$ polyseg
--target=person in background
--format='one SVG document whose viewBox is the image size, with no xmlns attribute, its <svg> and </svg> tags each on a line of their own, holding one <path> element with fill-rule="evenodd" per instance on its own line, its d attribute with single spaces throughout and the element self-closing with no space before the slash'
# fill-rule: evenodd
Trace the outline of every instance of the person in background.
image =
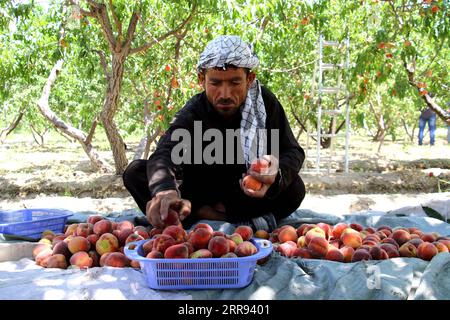
<svg viewBox="0 0 450 320">
<path fill-rule="evenodd" d="M 428 126 L 430 135 L 430 144 L 432 147 L 435 143 L 436 120 L 436 113 L 429 107 L 425 108 L 427 109 L 422 110 L 419 119 L 419 127 L 418 144 L 423 146 L 424 130 L 426 125 L 428 122 Z"/>
</svg>

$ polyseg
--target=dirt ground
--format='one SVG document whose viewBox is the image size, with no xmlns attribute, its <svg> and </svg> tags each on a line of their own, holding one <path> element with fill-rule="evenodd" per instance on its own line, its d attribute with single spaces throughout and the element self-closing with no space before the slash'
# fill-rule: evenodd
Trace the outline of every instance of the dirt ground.
<svg viewBox="0 0 450 320">
<path fill-rule="evenodd" d="M 420 146 L 404 141 L 386 141 L 378 152 L 379 144 L 370 141 L 370 137 L 352 136 L 349 147 L 349 173 L 343 172 L 344 144 L 338 141 L 335 146 L 336 153 L 331 164 L 332 172 L 306 173 L 307 166 L 299 173 L 306 184 L 307 196 L 303 205 L 312 209 L 321 210 L 320 204 L 329 206 L 337 200 L 344 205 L 346 210 L 354 211 L 372 208 L 383 210 L 388 206 L 392 207 L 433 198 L 450 197 L 450 146 L 446 141 L 446 130 L 442 128 L 437 130 L 435 147 L 428 145 Z M 55 200 L 63 206 L 75 206 L 80 209 L 101 211 L 108 210 L 118 211 L 136 207 L 133 200 L 123 186 L 121 177 L 113 174 L 106 175 L 92 171 L 87 157 L 77 143 L 71 143 L 58 135 L 49 137 L 45 146 L 38 146 L 31 137 L 12 134 L 0 147 L 0 209 L 18 209 L 24 206 L 43 206 L 47 203 L 54 204 Z M 112 155 L 104 142 L 99 148 L 100 153 L 112 166 Z M 133 150 L 138 141 L 126 141 L 129 150 L 127 154 L 130 161 L 133 157 Z M 312 147 L 306 153 L 313 157 L 316 150 Z M 301 145 L 306 149 L 306 141 L 300 141 Z M 306 163 L 313 165 L 314 157 Z M 435 176 L 429 177 L 430 171 Z"/>
</svg>

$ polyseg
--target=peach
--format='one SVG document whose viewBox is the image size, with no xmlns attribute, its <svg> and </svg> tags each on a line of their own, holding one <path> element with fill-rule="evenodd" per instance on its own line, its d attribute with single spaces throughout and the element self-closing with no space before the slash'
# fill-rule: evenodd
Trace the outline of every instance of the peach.
<svg viewBox="0 0 450 320">
<path fill-rule="evenodd" d="M 123 253 L 117 252 L 112 252 L 106 257 L 104 262 L 104 266 L 116 267 L 121 268 L 129 266 L 129 260 Z"/>
<path fill-rule="evenodd" d="M 434 234 L 430 233 L 426 233 L 421 236 L 421 240 L 423 240 L 425 242 L 429 242 L 431 243 L 436 241 L 436 236 Z"/>
<path fill-rule="evenodd" d="M 387 230 L 382 230 L 384 231 L 376 231 L 375 235 L 377 235 L 380 239 L 381 240 L 387 238 L 388 235 L 384 232 Z"/>
<path fill-rule="evenodd" d="M 239 257 L 250 256 L 257 253 L 258 250 L 257 249 L 250 241 L 244 241 L 243 243 L 239 244 L 235 250 L 235 254 Z"/>
<path fill-rule="evenodd" d="M 278 238 L 281 243 L 283 243 L 287 241 L 291 241 L 295 242 L 298 240 L 298 236 L 295 228 L 285 228 L 281 230 L 278 235 Z"/>
<path fill-rule="evenodd" d="M 332 236 L 336 239 L 340 239 L 341 235 L 344 230 L 348 228 L 348 225 L 345 223 L 339 223 L 335 225 L 332 230 Z"/>
<path fill-rule="evenodd" d="M 102 220 L 106 219 L 102 216 L 98 215 L 92 215 L 88 216 L 88 217 L 86 222 L 89 223 L 93 225 L 95 225 L 95 223 L 101 220 Z"/>
<path fill-rule="evenodd" d="M 311 259 L 312 257 L 310 251 L 306 248 L 296 248 L 293 253 L 293 257 L 298 257 L 306 259 Z"/>
<path fill-rule="evenodd" d="M 45 244 L 51 246 L 52 244 L 52 240 L 50 240 L 46 238 L 41 238 L 38 242 L 38 243 Z"/>
<path fill-rule="evenodd" d="M 411 240 L 412 239 L 420 239 L 420 236 L 419 235 L 414 233 L 410 233 Z"/>
<path fill-rule="evenodd" d="M 66 257 L 62 254 L 54 254 L 48 258 L 47 263 L 47 268 L 55 268 L 66 269 L 68 265 L 67 264 Z"/>
<path fill-rule="evenodd" d="M 219 258 L 238 258 L 238 257 L 235 253 L 231 252 L 227 252 L 229 253 L 225 254 Z"/>
<path fill-rule="evenodd" d="M 377 242 L 377 243 L 381 241 L 380 237 L 378 236 L 380 235 L 374 234 L 369 234 L 364 238 L 365 242 L 367 240 L 371 240 Z"/>
<path fill-rule="evenodd" d="M 296 243 L 291 241 L 287 241 L 281 244 L 277 247 L 277 251 L 281 253 L 283 255 L 289 258 L 293 256 L 295 251 L 296 251 L 297 247 Z"/>
<path fill-rule="evenodd" d="M 182 243 L 188 248 L 188 251 L 189 255 L 193 253 L 195 250 L 192 244 L 186 241 L 187 242 Z"/>
<path fill-rule="evenodd" d="M 229 244 L 226 238 L 221 236 L 215 236 L 210 240 L 208 245 L 208 249 L 213 255 L 213 257 L 219 257 L 228 253 L 230 249 Z"/>
<path fill-rule="evenodd" d="M 70 265 L 83 269 L 86 269 L 92 267 L 93 260 L 92 259 L 87 252 L 83 251 L 79 251 L 72 255 L 70 259 Z"/>
<path fill-rule="evenodd" d="M 125 220 L 124 221 L 120 221 L 117 226 L 117 229 L 115 229 L 121 231 L 119 230 L 129 229 L 133 230 L 135 226 L 132 222 Z"/>
<path fill-rule="evenodd" d="M 351 262 L 353 255 L 355 251 L 352 247 L 348 246 L 344 246 L 340 248 L 340 250 L 342 253 L 344 257 L 344 262 Z"/>
<path fill-rule="evenodd" d="M 372 247 L 373 246 L 365 245 L 362 245 L 356 249 L 361 249 L 365 250 L 369 252 Z"/>
<path fill-rule="evenodd" d="M 189 238 L 188 242 L 190 242 L 196 250 L 201 249 L 206 249 L 210 240 L 211 240 L 212 236 L 212 232 L 205 228 L 199 228 L 194 231 L 193 232 Z"/>
<path fill-rule="evenodd" d="M 362 242 L 362 239 L 358 231 L 355 230 L 351 228 L 347 228 L 341 233 L 341 237 L 340 239 L 344 245 L 349 246 L 350 246 L 355 249 L 361 246 Z"/>
<path fill-rule="evenodd" d="M 117 238 L 111 233 L 105 233 L 101 235 L 96 243 L 96 250 L 101 256 L 106 253 L 112 252 L 116 252 L 117 251 L 119 247 L 119 243 Z M 101 220 L 104 221 L 108 221 L 106 220 Z M 97 222 L 98 223 L 102 221 Z"/>
<path fill-rule="evenodd" d="M 229 250 L 230 252 L 234 252 L 237 246 L 237 244 L 232 240 L 228 238 L 226 238 L 229 245 Z"/>
<path fill-rule="evenodd" d="M 326 236 L 324 231 L 320 228 L 319 227 L 315 227 L 311 229 L 305 234 L 305 241 L 306 245 L 310 245 L 309 244 L 313 238 L 318 237 L 325 239 Z"/>
<path fill-rule="evenodd" d="M 236 233 L 240 234 L 243 240 L 243 241 L 247 241 L 253 237 L 253 231 L 251 227 L 247 226 L 239 226 L 235 229 L 234 233 Z"/>
<path fill-rule="evenodd" d="M 391 234 L 391 238 L 395 240 L 398 244 L 400 246 L 412 239 L 411 238 L 409 232 L 403 229 L 397 229 Z"/>
<path fill-rule="evenodd" d="M 257 238 L 266 239 L 268 240 L 270 236 L 268 232 L 264 230 L 257 230 L 254 235 Z"/>
<path fill-rule="evenodd" d="M 47 267 L 47 263 L 49 259 L 52 255 L 52 250 L 49 246 L 41 251 L 36 255 L 35 260 L 36 264 L 43 267 Z"/>
<path fill-rule="evenodd" d="M 156 235 L 158 234 L 162 234 L 162 231 L 164 230 L 157 228 L 153 228 L 147 233 L 149 233 L 149 237 L 152 238 Z"/>
<path fill-rule="evenodd" d="M 74 223 L 75 224 L 70 224 L 67 228 L 65 232 L 66 237 L 67 236 L 72 235 L 74 235 L 75 232 L 78 226 L 78 224 Z"/>
<path fill-rule="evenodd" d="M 90 243 L 86 238 L 79 236 L 74 236 L 68 243 L 68 248 L 71 253 L 74 254 L 77 252 L 81 251 L 85 251 L 85 252 L 89 251 L 90 247 Z"/>
<path fill-rule="evenodd" d="M 242 181 L 242 186 L 243 184 L 244 188 L 250 189 L 256 191 L 260 190 L 262 188 L 263 184 L 251 175 L 248 175 L 244 177 Z"/>
<path fill-rule="evenodd" d="M 360 249 L 357 249 L 354 253 L 351 262 L 355 262 L 365 260 L 371 260 L 371 256 L 369 252 L 366 250 Z"/>
<path fill-rule="evenodd" d="M 153 259 L 160 259 L 164 258 L 163 252 L 162 254 L 160 251 L 154 250 L 152 251 L 150 251 L 146 256 L 146 258 Z"/>
<path fill-rule="evenodd" d="M 297 247 L 299 248 L 303 248 L 307 246 L 306 243 L 306 237 L 304 236 L 300 236 L 297 241 Z"/>
<path fill-rule="evenodd" d="M 375 246 L 379 243 L 378 242 L 370 239 L 368 240 L 364 239 L 362 243 L 362 245 L 365 245 L 370 247 Z"/>
<path fill-rule="evenodd" d="M 402 244 L 399 249 L 399 253 L 401 257 L 408 257 L 410 258 L 417 257 L 417 249 L 415 245 L 409 242 L 405 242 L 407 243 Z"/>
<path fill-rule="evenodd" d="M 88 253 L 89 257 L 91 258 L 93 262 L 92 263 L 92 267 L 99 267 L 100 255 L 94 250 L 90 250 Z"/>
<path fill-rule="evenodd" d="M 417 249 L 417 256 L 422 259 L 428 261 L 430 261 L 434 256 L 438 254 L 438 250 L 434 244 L 427 242 L 423 242 L 425 243 L 420 244 L 418 248 Z"/>
<path fill-rule="evenodd" d="M 93 225 L 88 223 L 79 223 L 77 227 L 74 234 L 76 236 L 81 236 L 86 238 L 89 235 L 93 233 Z"/>
<path fill-rule="evenodd" d="M 182 243 L 180 243 L 171 246 L 165 250 L 164 254 L 164 258 L 169 259 L 184 259 L 189 257 L 189 250 L 187 246 Z"/>
<path fill-rule="evenodd" d="M 344 262 L 344 256 L 342 252 L 337 248 L 333 246 L 330 246 L 324 258 L 324 259 L 332 261 L 340 262 Z"/>
<path fill-rule="evenodd" d="M 332 235 L 332 227 L 328 224 L 320 222 L 321 223 L 317 223 L 317 227 L 318 227 L 324 231 L 325 233 L 326 239 L 329 239 Z"/>
<path fill-rule="evenodd" d="M 213 237 L 215 236 L 219 236 L 226 237 L 226 234 L 224 232 L 220 231 L 214 231 L 212 235 Z"/>
<path fill-rule="evenodd" d="M 163 220 L 164 224 L 164 226 L 176 225 L 182 227 L 182 225 L 179 219 L 179 215 L 177 211 L 172 208 L 169 208 L 168 214 L 165 220 Z"/>
<path fill-rule="evenodd" d="M 146 255 L 147 257 L 148 253 L 150 253 L 153 249 L 153 244 L 154 240 L 152 239 L 148 241 L 147 241 L 142 245 L 142 249 L 145 257 Z"/>
<path fill-rule="evenodd" d="M 119 243 L 121 246 L 126 244 L 126 241 L 128 237 L 132 234 L 133 234 L 133 229 L 115 229 L 117 230 L 113 230 L 112 234 L 118 239 Z"/>
<path fill-rule="evenodd" d="M 306 233 L 308 231 L 316 226 L 317 225 L 307 224 L 301 224 L 296 230 L 298 237 L 304 236 Z M 275 233 L 275 230 L 274 231 Z"/>
<path fill-rule="evenodd" d="M 137 260 L 131 260 L 130 263 L 130 267 L 137 269 L 140 269 L 140 262 Z"/>
<path fill-rule="evenodd" d="M 242 237 L 239 233 L 234 233 L 226 237 L 229 239 L 233 241 L 236 245 L 236 246 L 243 242 L 244 241 Z"/>
<path fill-rule="evenodd" d="M 131 242 L 135 242 L 143 240 L 145 240 L 142 236 L 136 233 L 131 233 L 126 239 L 124 244 L 126 245 L 127 244 Z"/>
<path fill-rule="evenodd" d="M 61 254 L 65 256 L 68 260 L 72 254 L 69 250 L 68 245 L 68 244 L 63 241 L 59 241 L 54 247 L 53 245 L 53 255 L 57 254 Z"/>
<path fill-rule="evenodd" d="M 334 247 L 338 249 L 340 248 L 341 244 L 340 240 L 338 239 L 333 239 L 329 241 L 330 246 Z"/>
<path fill-rule="evenodd" d="M 186 231 L 182 228 L 178 226 L 174 225 L 170 225 L 172 226 L 168 226 L 163 230 L 162 234 L 165 234 L 171 236 L 175 241 L 178 244 L 185 242 L 187 239 L 187 235 Z"/>
<path fill-rule="evenodd" d="M 61 235 L 57 235 L 53 238 L 52 243 L 53 246 L 57 244 L 59 242 L 63 241 L 67 236 L 64 234 L 59 234 Z"/>
<path fill-rule="evenodd" d="M 393 245 L 398 249 L 399 248 L 399 244 L 394 239 L 390 238 L 386 238 L 382 240 L 381 239 L 381 243 L 387 243 Z"/>
<path fill-rule="evenodd" d="M 269 165 L 270 167 L 270 162 L 263 158 L 261 158 L 253 161 L 250 168 L 251 170 L 256 172 L 257 173 L 262 173 L 267 172 Z"/>
<path fill-rule="evenodd" d="M 373 260 L 382 260 L 383 257 L 382 250 L 385 251 L 378 246 L 374 246 L 370 248 L 369 253 Z"/>
<path fill-rule="evenodd" d="M 48 250 L 47 251 L 52 249 L 51 245 L 46 244 L 42 243 L 37 243 L 39 244 L 35 245 L 32 251 L 33 258 L 37 258 L 36 257 L 40 252 L 44 251 Z"/>
<path fill-rule="evenodd" d="M 100 254 L 99 266 L 102 267 L 104 266 L 105 259 L 113 252 L 108 252 L 106 253 L 105 253 L 101 255 Z"/>
<path fill-rule="evenodd" d="M 438 250 L 438 253 L 445 252 L 449 252 L 449 251 L 447 247 L 444 243 L 437 241 L 432 243 Z"/>
<path fill-rule="evenodd" d="M 363 230 L 365 231 L 369 234 L 375 234 L 376 230 L 374 228 L 370 227 L 367 227 Z"/>
<path fill-rule="evenodd" d="M 315 237 L 309 242 L 308 247 L 308 249 L 313 257 L 318 258 L 324 258 L 326 255 L 328 251 L 328 243 L 326 239 L 321 237 Z"/>
<path fill-rule="evenodd" d="M 207 249 L 200 249 L 198 250 L 193 252 L 189 257 L 190 258 L 212 258 L 213 256 L 211 252 Z"/>
<path fill-rule="evenodd" d="M 441 239 L 437 241 L 440 242 L 447 246 L 447 248 L 449 251 L 450 253 L 450 240 L 445 239 Z"/>
<path fill-rule="evenodd" d="M 419 238 L 415 238 L 411 239 L 408 243 L 409 243 L 413 244 L 417 249 L 419 245 L 424 242 L 424 241 Z"/>
<path fill-rule="evenodd" d="M 387 254 L 389 258 L 395 258 L 400 256 L 398 249 L 399 248 L 393 245 L 394 244 L 386 243 L 381 243 L 380 246 L 380 248 L 384 250 Z"/>
<path fill-rule="evenodd" d="M 113 227 L 111 221 L 106 219 L 104 219 L 99 221 L 94 224 L 93 232 L 98 235 L 100 236 L 103 234 L 107 233 L 111 233 L 112 235 Z"/>
<path fill-rule="evenodd" d="M 143 238 L 144 239 L 148 239 L 149 237 L 149 235 L 147 229 L 143 226 L 137 226 L 133 228 L 133 233 L 137 234 Z"/>
<path fill-rule="evenodd" d="M 199 223 L 197 224 L 196 224 L 192 230 L 194 231 L 200 228 L 204 228 L 208 230 L 208 232 L 212 235 L 214 232 L 213 228 L 208 224 L 204 223 Z"/>
<path fill-rule="evenodd" d="M 390 231 L 391 234 L 392 232 L 392 228 L 388 226 L 384 225 L 381 226 L 376 229 L 378 231 L 386 230 Z"/>
<path fill-rule="evenodd" d="M 168 247 L 169 248 L 171 246 L 176 244 L 175 240 L 170 236 L 169 235 L 161 234 L 160 235 L 156 235 L 153 240 L 153 250 L 155 250 L 159 251 L 164 254 Z"/>
<path fill-rule="evenodd" d="M 364 227 L 363 229 L 363 226 L 357 223 L 352 223 L 348 226 L 351 228 L 356 231 L 360 232 L 363 231 Z"/>
</svg>

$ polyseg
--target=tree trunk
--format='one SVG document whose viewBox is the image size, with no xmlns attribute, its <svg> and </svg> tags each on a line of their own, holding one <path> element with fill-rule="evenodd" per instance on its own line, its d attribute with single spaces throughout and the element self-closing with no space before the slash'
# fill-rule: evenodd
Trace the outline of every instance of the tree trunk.
<svg viewBox="0 0 450 320">
<path fill-rule="evenodd" d="M 100 157 L 90 143 L 86 143 L 86 134 L 80 130 L 66 123 L 62 120 L 50 109 L 48 101 L 49 99 L 51 87 L 54 83 L 58 74 L 62 67 L 63 60 L 59 60 L 52 69 L 45 85 L 41 96 L 37 103 L 38 108 L 45 118 L 47 118 L 56 128 L 56 129 L 77 140 L 82 146 L 91 161 L 91 163 L 95 170 L 105 172 L 109 172 L 109 167 Z"/>
<path fill-rule="evenodd" d="M 119 101 L 120 91 L 122 84 L 125 58 L 126 58 L 125 54 L 122 52 L 118 54 L 114 53 L 112 56 L 112 71 L 111 76 L 109 79 L 104 104 L 100 116 L 103 125 L 113 154 L 116 174 L 121 175 L 127 167 L 128 161 L 126 156 L 124 142 L 120 134 L 114 121 L 114 117 L 119 107 Z"/>
</svg>

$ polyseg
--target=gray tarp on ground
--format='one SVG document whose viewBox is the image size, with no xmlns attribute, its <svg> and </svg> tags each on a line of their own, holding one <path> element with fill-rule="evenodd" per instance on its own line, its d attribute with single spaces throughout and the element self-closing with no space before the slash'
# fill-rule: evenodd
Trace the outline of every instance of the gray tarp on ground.
<svg viewBox="0 0 450 320">
<path fill-rule="evenodd" d="M 261 299 L 295 300 L 314 299 L 450 299 L 450 253 L 439 254 L 430 262 L 414 258 L 398 258 L 381 261 L 363 261 L 355 263 L 339 263 L 322 260 L 288 259 L 273 252 L 270 260 L 264 265 L 256 267 L 253 281 L 246 288 L 219 290 L 188 290 L 166 291 L 153 290 L 147 287 L 144 274 L 140 271 L 129 268 L 94 268 L 84 271 L 74 269 L 62 270 L 41 268 L 28 258 L 0 263 L 0 299 L 232 299 L 244 300 Z M 315 223 L 321 221 L 332 224 L 340 222 L 356 222 L 366 226 L 377 227 L 381 225 L 411 227 L 418 227 L 425 232 L 437 232 L 443 235 L 450 235 L 450 225 L 437 219 L 427 217 L 409 208 L 398 209 L 391 213 L 370 211 L 338 216 L 306 210 L 298 210 L 282 222 L 282 224 L 298 225 L 302 223 Z M 227 223 L 210 222 L 215 229 L 231 233 L 234 227 Z"/>
</svg>

